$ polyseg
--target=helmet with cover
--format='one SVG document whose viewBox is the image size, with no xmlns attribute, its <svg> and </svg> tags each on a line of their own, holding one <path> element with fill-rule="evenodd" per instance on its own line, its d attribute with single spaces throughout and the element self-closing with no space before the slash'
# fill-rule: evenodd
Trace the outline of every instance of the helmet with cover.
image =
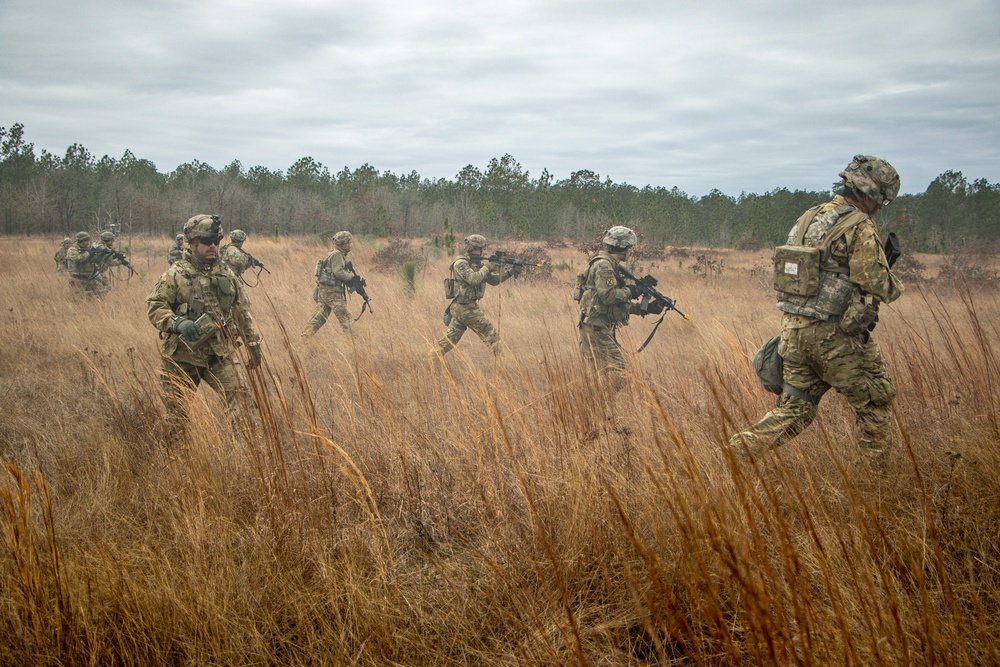
<svg viewBox="0 0 1000 667">
<path fill-rule="evenodd" d="M 185 239 L 189 242 L 200 240 L 213 241 L 217 243 L 221 240 L 224 235 L 221 220 L 218 215 L 200 214 L 192 217 L 184 224 L 183 231 Z"/>
<path fill-rule="evenodd" d="M 850 163 L 839 174 L 845 185 L 852 188 L 856 191 L 871 198 L 881 205 L 887 205 L 898 195 L 900 187 L 900 179 L 897 172 L 890 163 L 878 157 L 869 155 L 856 155 Z"/>
<path fill-rule="evenodd" d="M 64 238 L 61 244 L 61 245 L 65 247 L 71 245 L 73 242 L 71 238 L 67 237 L 68 238 Z"/>
<path fill-rule="evenodd" d="M 247 237 L 247 233 L 241 230 L 235 228 L 230 234 L 230 239 L 235 243 L 239 244 L 244 242 Z"/>
<path fill-rule="evenodd" d="M 112 243 L 115 239 L 115 235 L 110 231 L 105 231 L 100 234 L 100 238 L 103 243 L 108 244 Z"/>
<path fill-rule="evenodd" d="M 76 243 L 80 243 L 91 240 L 89 233 L 82 231 L 77 233 L 76 238 Z"/>
<path fill-rule="evenodd" d="M 467 251 L 470 250 L 483 249 L 488 245 L 488 241 L 485 236 L 478 234 L 472 234 L 464 239 L 464 246 Z"/>
<path fill-rule="evenodd" d="M 622 252 L 637 244 L 637 237 L 633 230 L 627 227 L 621 226 L 614 226 L 606 231 L 603 238 L 604 245 L 611 251 Z"/>
<path fill-rule="evenodd" d="M 348 244 L 353 241 L 353 235 L 348 231 L 344 230 L 336 233 L 333 237 L 333 242 L 338 248 L 342 248 Z"/>
<path fill-rule="evenodd" d="M 175 236 L 175 241 L 179 242 L 184 240 L 184 235 L 181 233 L 180 233 Z"/>
</svg>

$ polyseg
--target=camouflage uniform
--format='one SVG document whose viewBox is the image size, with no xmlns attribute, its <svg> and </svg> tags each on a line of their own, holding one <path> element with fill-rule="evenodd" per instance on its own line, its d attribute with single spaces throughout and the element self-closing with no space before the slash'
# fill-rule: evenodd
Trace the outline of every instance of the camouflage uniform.
<svg viewBox="0 0 1000 667">
<path fill-rule="evenodd" d="M 106 251 L 114 250 L 113 246 L 115 238 L 114 233 L 106 231 L 100 234 L 101 241 L 94 246 L 94 250 L 99 257 L 96 263 L 97 269 L 97 274 L 95 278 L 101 285 L 103 293 L 111 291 L 112 287 L 108 272 L 111 267 L 123 265 L 121 261 Z"/>
<path fill-rule="evenodd" d="M 90 234 L 81 231 L 77 235 L 77 242 L 67 250 L 67 265 L 70 276 L 70 284 L 76 295 L 102 295 L 110 289 L 106 283 L 100 279 L 101 263 L 102 259 L 95 248 L 90 247 Z"/>
<path fill-rule="evenodd" d="M 835 296 L 841 291 L 834 287 L 808 299 L 778 291 L 778 308 L 784 312 L 779 350 L 783 360 L 783 391 L 776 406 L 756 424 L 731 438 L 730 445 L 742 452 L 748 449 L 755 454 L 783 445 L 810 425 L 816 416 L 820 398 L 832 387 L 843 394 L 856 413 L 856 442 L 865 456 L 877 467 L 884 467 L 891 445 L 894 424 L 890 404 L 897 392 L 877 344 L 870 337 L 868 325 L 876 319 L 878 303 L 895 301 L 903 291 L 903 286 L 890 272 L 881 240 L 868 211 L 859 211 L 841 195 L 831 201 L 806 213 L 799 221 L 809 225 L 804 244 L 819 248 L 824 236 L 811 233 L 815 228 L 830 230 L 838 220 L 854 214 L 859 220 L 832 243 L 820 269 L 820 280 L 843 280 L 847 287 L 844 298 Z M 878 170 L 876 183 L 888 184 L 880 191 L 866 185 L 853 195 L 860 200 L 871 191 L 870 200 L 882 206 L 899 192 L 898 176 L 888 163 L 870 156 L 858 156 L 841 175 L 848 186 L 856 185 L 852 167 L 869 163 Z M 798 223 L 789 236 L 789 245 L 796 242 Z"/>
<path fill-rule="evenodd" d="M 489 265 L 482 265 L 478 257 L 469 254 L 468 249 L 485 248 L 487 244 L 485 237 L 478 235 L 473 235 L 465 240 L 467 252 L 456 258 L 450 268 L 450 274 L 454 282 L 456 296 L 446 310 L 446 319 L 450 317 L 448 328 L 431 352 L 431 356 L 444 355 L 453 349 L 463 336 L 467 329 L 472 329 L 487 346 L 496 354 L 500 353 L 500 337 L 498 332 L 478 305 L 478 301 L 485 295 L 486 284 L 497 286 L 511 277 L 512 273 L 508 271 L 503 274 L 493 270 Z"/>
<path fill-rule="evenodd" d="M 344 333 L 349 333 L 352 320 L 346 307 L 346 283 L 352 279 L 354 274 L 350 269 L 351 265 L 347 257 L 348 249 L 353 238 L 348 231 L 340 231 L 334 237 L 335 248 L 317 263 L 315 274 L 317 282 L 313 295 L 316 306 L 309 320 L 300 335 L 305 338 L 313 336 L 326 322 L 332 311 L 335 315 Z"/>
<path fill-rule="evenodd" d="M 56 268 L 58 273 L 68 272 L 68 263 L 67 256 L 68 250 L 73 243 L 70 238 L 65 238 L 56 252 L 54 256 L 54 260 L 56 264 Z"/>
<path fill-rule="evenodd" d="M 185 248 L 183 242 L 184 238 L 182 234 L 178 234 L 176 237 L 174 242 L 168 247 L 168 264 L 172 265 L 183 257 Z"/>
<path fill-rule="evenodd" d="M 183 258 L 171 265 L 159 279 L 146 299 L 148 319 L 160 333 L 161 373 L 165 400 L 173 428 L 178 426 L 179 400 L 185 388 L 196 388 L 203 379 L 216 391 L 223 395 L 231 414 L 236 407 L 239 397 L 248 395 L 246 387 L 236 372 L 234 357 L 238 337 L 250 347 L 251 359 L 259 363 L 259 346 L 261 338 L 255 327 L 238 280 L 221 260 L 215 259 L 206 266 L 197 261 L 189 249 Z M 193 240 L 220 237 L 221 225 L 216 216 L 203 216 L 192 217 L 185 226 L 186 238 Z M 186 325 L 206 314 L 202 325 L 194 327 L 196 338 L 190 340 L 182 335 Z"/>
<path fill-rule="evenodd" d="M 227 244 L 220 249 L 220 257 L 237 276 L 241 276 L 249 266 L 249 257 L 247 253 L 242 250 L 242 245 L 247 237 L 246 233 L 240 230 L 233 230 L 230 234 L 231 243 Z"/>
</svg>

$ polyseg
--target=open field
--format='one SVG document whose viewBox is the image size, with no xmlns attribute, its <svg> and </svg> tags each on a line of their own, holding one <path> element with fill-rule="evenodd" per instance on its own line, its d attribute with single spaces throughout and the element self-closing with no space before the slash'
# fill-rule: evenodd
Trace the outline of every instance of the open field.
<svg viewBox="0 0 1000 667">
<path fill-rule="evenodd" d="M 327 248 L 312 240 L 250 237 L 245 247 L 271 270 L 249 291 L 267 362 L 251 379 L 259 410 L 240 419 L 247 438 L 234 434 L 214 393 L 203 387 L 191 405 L 188 447 L 168 449 L 164 444 L 155 331 L 146 319 L 144 298 L 166 265 L 167 239 L 133 239 L 131 260 L 140 273 L 101 300 L 75 301 L 51 262 L 55 239 L 4 239 L 0 253 L 0 461 L 0 664 L 287 665 L 975 665 L 1000 664 L 1000 392 L 997 362 L 1000 294 L 975 284 L 955 291 L 911 285 L 900 301 L 884 308 L 876 335 L 898 386 L 899 441 L 885 479 L 873 479 L 859 466 L 851 440 L 852 413 L 840 396 L 827 395 L 816 423 L 794 443 L 746 468 L 722 452 L 729 434 L 760 416 L 774 403 L 752 374 L 748 358 L 780 325 L 772 294 L 760 274 L 771 253 L 724 254 L 721 269 L 695 274 L 696 253 L 659 260 L 651 271 L 691 320 L 669 314 L 646 351 L 633 354 L 654 323 L 636 318 L 620 337 L 629 354 L 633 384 L 619 397 L 605 395 L 585 374 L 576 343 L 576 311 L 569 289 L 587 257 L 573 248 L 554 248 L 551 281 L 514 280 L 489 290 L 482 306 L 500 329 L 506 354 L 497 362 L 471 331 L 443 363 L 427 363 L 426 353 L 441 334 L 447 257 L 432 258 L 409 295 L 401 272 L 372 269 L 373 242 L 362 242 L 351 257 L 367 280 L 374 307 L 345 337 L 331 321 L 307 344 L 297 336 L 312 310 L 313 268 Z"/>
</svg>

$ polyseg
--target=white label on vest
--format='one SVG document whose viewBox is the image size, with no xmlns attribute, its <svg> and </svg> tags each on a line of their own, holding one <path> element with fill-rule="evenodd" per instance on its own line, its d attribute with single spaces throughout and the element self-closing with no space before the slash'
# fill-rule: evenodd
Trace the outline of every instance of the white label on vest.
<svg viewBox="0 0 1000 667">
<path fill-rule="evenodd" d="M 798 263 L 786 262 L 784 266 L 784 273 L 787 275 L 798 276 Z"/>
</svg>

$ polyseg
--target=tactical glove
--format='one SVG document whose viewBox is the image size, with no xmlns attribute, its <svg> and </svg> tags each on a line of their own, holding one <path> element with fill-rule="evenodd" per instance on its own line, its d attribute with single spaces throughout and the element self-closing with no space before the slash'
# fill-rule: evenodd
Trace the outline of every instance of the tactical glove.
<svg viewBox="0 0 1000 667">
<path fill-rule="evenodd" d="M 635 284 L 628 284 L 627 288 L 629 292 L 629 298 L 634 299 L 638 298 L 641 294 L 640 288 Z"/>
<path fill-rule="evenodd" d="M 651 301 L 648 306 L 648 313 L 653 314 L 659 314 L 663 312 L 664 308 L 663 304 L 658 301 Z"/>
<path fill-rule="evenodd" d="M 189 319 L 177 317 L 173 320 L 172 330 L 177 333 L 186 340 L 193 341 L 199 338 L 201 334 L 200 328 L 197 323 Z"/>
<path fill-rule="evenodd" d="M 249 344 L 248 347 L 249 355 L 247 361 L 247 370 L 253 370 L 259 367 L 262 362 L 262 355 L 259 343 Z"/>
</svg>

